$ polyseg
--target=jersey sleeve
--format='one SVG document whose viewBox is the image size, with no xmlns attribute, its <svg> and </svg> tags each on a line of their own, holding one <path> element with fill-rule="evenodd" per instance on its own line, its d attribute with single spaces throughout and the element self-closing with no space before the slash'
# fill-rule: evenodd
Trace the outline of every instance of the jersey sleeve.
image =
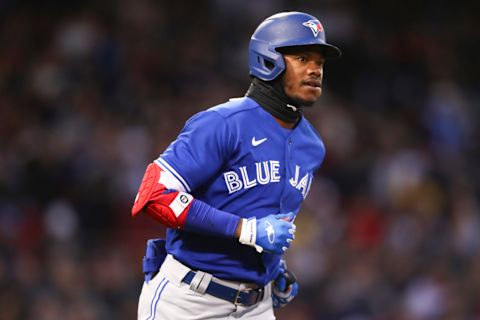
<svg viewBox="0 0 480 320">
<path fill-rule="evenodd" d="M 209 110 L 198 113 L 188 120 L 185 126 L 175 141 L 173 141 L 155 162 L 164 170 L 172 174 L 178 182 L 179 191 L 191 193 L 211 178 L 221 169 L 225 162 L 231 148 L 231 137 L 226 119 L 214 111 Z"/>
</svg>

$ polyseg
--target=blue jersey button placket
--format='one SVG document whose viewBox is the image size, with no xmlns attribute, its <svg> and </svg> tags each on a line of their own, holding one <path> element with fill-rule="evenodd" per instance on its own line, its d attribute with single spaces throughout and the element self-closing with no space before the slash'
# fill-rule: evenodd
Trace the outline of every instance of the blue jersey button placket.
<svg viewBox="0 0 480 320">
<path fill-rule="evenodd" d="M 282 191 L 280 199 L 280 213 L 286 213 L 282 211 L 285 206 L 284 207 L 284 202 L 287 197 L 285 196 L 287 192 L 288 188 L 289 181 L 288 177 L 290 173 L 290 169 L 291 165 L 290 166 L 291 159 L 292 141 L 291 136 L 288 136 L 286 143 L 285 162 L 284 161 L 283 174 L 283 184 Z"/>
</svg>

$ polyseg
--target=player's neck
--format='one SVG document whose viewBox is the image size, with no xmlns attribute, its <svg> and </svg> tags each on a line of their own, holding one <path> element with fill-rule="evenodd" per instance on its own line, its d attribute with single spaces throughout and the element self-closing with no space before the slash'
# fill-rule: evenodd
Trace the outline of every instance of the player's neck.
<svg viewBox="0 0 480 320">
<path fill-rule="evenodd" d="M 275 119 L 280 120 L 279 124 L 283 127 L 288 126 L 293 128 L 302 116 L 302 108 L 294 105 L 294 103 L 283 93 L 283 89 L 281 89 L 281 83 L 275 81 L 268 82 L 253 78 L 251 85 L 246 94 L 246 96 L 253 99 L 265 110 L 272 115 Z"/>
</svg>

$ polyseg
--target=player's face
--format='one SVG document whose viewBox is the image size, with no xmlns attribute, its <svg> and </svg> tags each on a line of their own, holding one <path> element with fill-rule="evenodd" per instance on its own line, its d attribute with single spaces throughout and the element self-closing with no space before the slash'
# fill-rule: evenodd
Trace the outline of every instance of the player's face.
<svg viewBox="0 0 480 320">
<path fill-rule="evenodd" d="M 311 105 L 318 100 L 322 93 L 323 66 L 325 62 L 324 57 L 320 50 L 306 46 L 304 47 L 296 47 L 284 48 L 283 53 L 286 66 L 286 70 L 283 77 L 284 90 L 287 96 L 301 105 L 307 106 Z"/>
</svg>

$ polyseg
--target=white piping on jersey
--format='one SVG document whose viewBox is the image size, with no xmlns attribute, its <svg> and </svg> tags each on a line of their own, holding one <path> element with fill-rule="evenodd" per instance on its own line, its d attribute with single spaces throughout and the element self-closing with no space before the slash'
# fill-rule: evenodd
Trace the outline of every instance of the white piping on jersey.
<svg viewBox="0 0 480 320">
<path fill-rule="evenodd" d="M 186 190 L 179 180 L 171 173 L 164 168 L 156 162 L 157 165 L 162 168 L 163 171 L 158 182 L 162 184 L 168 189 L 172 189 L 177 191 L 186 192 Z"/>
<path fill-rule="evenodd" d="M 167 175 L 165 178 L 166 179 L 163 184 L 168 188 L 170 189 L 174 189 L 178 191 L 188 192 L 192 192 L 190 188 L 186 182 L 181 176 L 181 175 L 176 172 L 166 161 L 161 158 L 159 158 L 154 162 L 158 165 L 166 172 L 170 173 L 170 176 Z M 170 188 L 169 186 L 170 185 L 174 188 Z M 165 184 L 168 183 L 169 185 Z"/>
</svg>

